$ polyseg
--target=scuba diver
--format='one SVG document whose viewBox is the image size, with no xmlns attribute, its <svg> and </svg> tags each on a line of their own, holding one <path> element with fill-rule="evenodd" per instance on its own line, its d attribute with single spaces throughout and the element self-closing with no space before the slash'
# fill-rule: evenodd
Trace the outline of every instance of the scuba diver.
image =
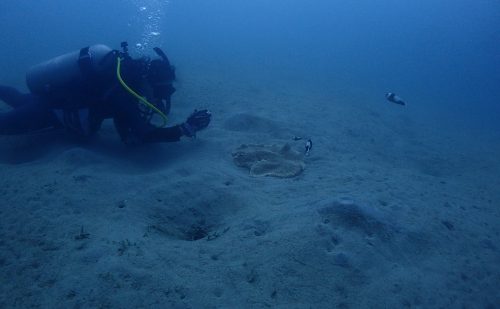
<svg viewBox="0 0 500 309">
<path fill-rule="evenodd" d="M 104 119 L 112 118 L 116 129 L 124 143 L 133 145 L 145 143 L 168 142 L 179 141 L 182 136 L 195 137 L 197 132 L 207 127 L 211 119 L 211 113 L 207 110 L 195 110 L 182 124 L 166 127 L 166 117 L 170 110 L 171 96 L 174 92 L 175 71 L 164 52 L 159 48 L 153 48 L 159 58 L 154 60 L 147 57 L 133 59 L 128 52 L 128 43 L 122 42 L 120 51 L 112 49 L 104 45 L 93 45 L 34 66 L 27 72 L 26 80 L 30 93 L 23 94 L 13 88 L 0 85 L 0 99 L 10 106 L 12 110 L 0 113 L 0 135 L 8 135 L 28 133 L 51 128 L 63 128 L 76 136 L 85 138 L 91 136 L 98 131 Z M 162 119 L 162 124 L 157 126 L 158 118 Z"/>
</svg>

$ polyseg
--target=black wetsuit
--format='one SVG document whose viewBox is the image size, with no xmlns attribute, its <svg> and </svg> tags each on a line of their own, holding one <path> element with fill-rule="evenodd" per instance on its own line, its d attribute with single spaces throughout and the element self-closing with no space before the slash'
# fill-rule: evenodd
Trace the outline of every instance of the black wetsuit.
<svg viewBox="0 0 500 309">
<path fill-rule="evenodd" d="M 100 127 L 104 119 L 113 118 L 115 126 L 123 142 L 132 144 L 139 143 L 170 142 L 178 141 L 183 134 L 179 125 L 165 128 L 158 128 L 152 125 L 142 117 L 137 100 L 129 93 L 115 80 L 106 91 L 97 96 L 93 94 L 81 100 L 75 106 L 74 102 L 63 102 L 55 100 L 48 96 L 29 94 L 23 94 L 12 87 L 0 86 L 0 99 L 14 109 L 0 114 L 0 135 L 22 134 L 50 128 L 64 128 L 80 137 L 87 137 L 96 133 Z"/>
</svg>

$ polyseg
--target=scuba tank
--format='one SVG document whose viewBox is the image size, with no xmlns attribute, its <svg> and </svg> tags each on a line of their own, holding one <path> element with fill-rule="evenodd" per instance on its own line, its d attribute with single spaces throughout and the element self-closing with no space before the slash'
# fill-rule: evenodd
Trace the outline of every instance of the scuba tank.
<svg viewBox="0 0 500 309">
<path fill-rule="evenodd" d="M 77 111 L 81 109 L 86 109 L 103 100 L 119 85 L 145 107 L 143 116 L 150 122 L 154 113 L 159 114 L 163 120 L 162 126 L 166 126 L 166 114 L 170 108 L 170 96 L 175 90 L 171 84 L 175 79 L 175 70 L 164 53 L 160 48 L 153 49 L 161 59 L 152 60 L 148 57 L 134 59 L 129 55 L 127 42 L 121 42 L 122 51 L 114 50 L 105 45 L 93 45 L 52 59 L 34 66 L 26 73 L 26 83 L 32 94 L 47 97 L 50 101 L 52 108 L 67 111 Z M 148 102 L 146 93 L 139 94 L 126 83 L 143 90 L 141 85 L 145 82 L 149 83 L 156 105 Z M 126 80 L 122 79 L 122 68 Z"/>
<path fill-rule="evenodd" d="M 73 104 L 78 105 L 79 98 L 88 96 L 94 94 L 99 95 L 102 91 L 108 87 L 114 76 L 114 69 L 116 65 L 116 58 L 112 49 L 105 45 L 99 44 L 86 47 L 76 51 L 62 55 L 34 66 L 27 71 L 26 78 L 26 82 L 28 87 L 33 94 L 44 95 L 51 97 L 54 101 L 63 103 L 69 101 Z"/>
</svg>

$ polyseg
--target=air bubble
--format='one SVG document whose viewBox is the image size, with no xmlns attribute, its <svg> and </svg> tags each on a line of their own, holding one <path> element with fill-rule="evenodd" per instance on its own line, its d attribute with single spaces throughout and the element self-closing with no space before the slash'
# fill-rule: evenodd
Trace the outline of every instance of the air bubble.
<svg viewBox="0 0 500 309">
<path fill-rule="evenodd" d="M 158 46 L 161 35 L 161 24 L 166 12 L 169 1 L 163 0 L 130 0 L 136 7 L 139 12 L 147 12 L 147 14 L 136 14 L 134 23 L 136 27 L 142 31 L 140 35 L 141 39 L 135 43 L 135 48 L 141 52 L 151 46 Z"/>
</svg>

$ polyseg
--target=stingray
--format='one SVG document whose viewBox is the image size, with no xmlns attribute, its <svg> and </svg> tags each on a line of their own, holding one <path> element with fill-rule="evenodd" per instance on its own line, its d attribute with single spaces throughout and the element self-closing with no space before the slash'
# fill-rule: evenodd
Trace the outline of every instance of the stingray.
<svg viewBox="0 0 500 309">
<path fill-rule="evenodd" d="M 236 149 L 232 154 L 234 162 L 237 166 L 248 168 L 251 176 L 270 176 L 282 178 L 288 178 L 297 176 L 303 171 L 305 167 L 303 154 L 297 151 L 293 150 L 289 144 L 282 145 L 261 145 L 243 144 Z"/>
</svg>

